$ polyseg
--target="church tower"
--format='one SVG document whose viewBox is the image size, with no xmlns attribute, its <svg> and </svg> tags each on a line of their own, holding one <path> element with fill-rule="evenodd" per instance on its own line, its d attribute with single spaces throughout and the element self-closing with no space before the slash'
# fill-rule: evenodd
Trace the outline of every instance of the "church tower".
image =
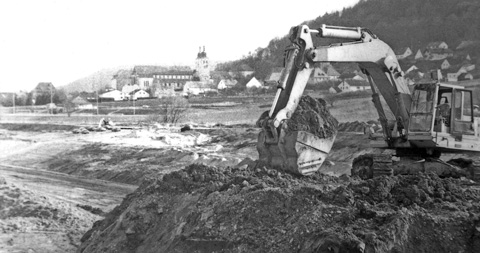
<svg viewBox="0 0 480 253">
<path fill-rule="evenodd" d="M 203 52 L 201 47 L 199 47 L 199 52 L 196 59 L 195 64 L 196 75 L 200 80 L 201 81 L 206 81 L 210 80 L 210 75 L 209 60 L 205 51 L 205 46 L 203 46 Z"/>
</svg>

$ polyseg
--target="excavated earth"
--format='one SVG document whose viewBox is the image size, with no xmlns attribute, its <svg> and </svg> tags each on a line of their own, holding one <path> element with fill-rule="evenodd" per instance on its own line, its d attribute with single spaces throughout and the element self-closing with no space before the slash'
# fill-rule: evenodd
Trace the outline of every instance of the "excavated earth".
<svg viewBox="0 0 480 253">
<path fill-rule="evenodd" d="M 336 135 L 337 131 L 338 121 L 331 115 L 326 106 L 326 102 L 320 98 L 316 99 L 309 96 L 302 96 L 300 100 L 297 108 L 288 121 L 287 119 L 287 128 L 288 132 L 295 131 L 304 131 L 309 132 L 321 138 L 327 138 Z"/>
<path fill-rule="evenodd" d="M 182 170 L 146 181 L 101 221 L 95 223 L 92 229 L 83 236 L 79 252 L 477 252 L 480 247 L 480 188 L 468 180 L 452 179 L 442 179 L 434 175 L 425 174 L 412 176 L 381 177 L 365 181 L 346 177 L 335 177 L 318 174 L 306 177 L 298 177 L 278 172 L 260 164 L 252 163 L 248 168 L 219 168 L 196 164 L 191 165 Z"/>
<path fill-rule="evenodd" d="M 238 165 L 207 165 L 200 163 L 193 163 L 182 169 L 145 177 L 137 190 L 126 197 L 121 204 L 105 216 L 104 220 L 95 222 L 92 228 L 83 236 L 78 252 L 398 252 L 478 252 L 480 248 L 480 185 L 468 179 L 441 178 L 433 174 L 422 174 L 411 176 L 380 177 L 368 180 L 348 177 L 347 173 L 339 177 L 319 173 L 301 177 L 271 169 L 268 165 L 246 158 Z M 301 128 L 307 126 L 336 125 L 336 119 L 326 122 L 306 109 L 287 123 L 290 130 L 309 131 L 319 136 L 331 136 L 333 129 Z M 337 142 L 344 145 L 340 148 L 334 148 L 333 152 L 346 149 L 349 154 L 331 156 L 345 159 L 359 153 L 367 151 L 357 137 L 352 138 L 344 137 Z M 299 111 L 305 106 L 316 107 L 319 101 L 308 98 L 302 99 Z M 346 131 L 360 127 L 344 127 Z"/>
</svg>

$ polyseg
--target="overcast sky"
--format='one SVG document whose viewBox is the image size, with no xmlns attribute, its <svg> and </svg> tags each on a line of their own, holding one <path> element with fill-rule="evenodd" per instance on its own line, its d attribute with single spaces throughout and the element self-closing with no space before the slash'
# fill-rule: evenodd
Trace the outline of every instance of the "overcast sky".
<svg viewBox="0 0 480 253">
<path fill-rule="evenodd" d="M 271 39 L 287 34 L 290 27 L 333 11 L 354 5 L 359 0 L 313 0 L 287 1 L 239 0 L 235 1 L 217 0 L 179 0 L 161 1 L 140 0 L 130 1 L 114 0 L 110 1 L 94 0 L 90 1 L 70 0 L 14 0 L 0 2 L 0 73 L 0 91 L 32 90 L 38 82 L 52 82 L 56 86 L 64 85 L 102 69 L 124 66 L 143 65 L 192 65 L 200 46 L 206 46 L 207 55 L 211 61 L 224 61 L 238 59 L 259 47 L 266 47 Z"/>
</svg>

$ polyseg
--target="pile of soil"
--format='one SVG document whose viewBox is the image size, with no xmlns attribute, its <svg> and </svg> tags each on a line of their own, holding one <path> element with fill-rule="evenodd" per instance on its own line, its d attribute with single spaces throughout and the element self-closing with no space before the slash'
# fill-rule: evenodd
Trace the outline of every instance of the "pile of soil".
<svg viewBox="0 0 480 253">
<path fill-rule="evenodd" d="M 125 198 L 122 204 L 109 213 L 104 220 L 95 223 L 92 229 L 83 236 L 79 252 L 476 252 L 480 246 L 480 188 L 471 186 L 467 181 L 455 179 L 442 179 L 434 175 L 382 177 L 364 181 L 343 176 L 339 178 L 323 175 L 319 173 L 310 176 L 300 177 L 270 169 L 258 163 L 253 163 L 247 168 L 219 168 L 196 164 L 160 177 L 144 181 L 136 191 Z"/>
<path fill-rule="evenodd" d="M 36 252 L 67 252 L 75 250 L 80 238 L 90 227 L 93 222 L 101 218 L 101 217 L 85 210 L 80 209 L 73 205 L 65 202 L 48 198 L 26 189 L 19 185 L 15 185 L 6 181 L 3 177 L 0 177 L 0 231 L 4 235 L 0 237 L 2 241 L 7 240 L 7 245 L 2 245 L 1 249 L 6 250 L 6 252 L 26 252 L 30 248 L 36 249 Z M 59 236 L 64 238 L 60 240 L 56 241 L 55 247 L 48 245 L 35 244 L 37 240 L 41 240 L 45 237 L 55 237 Z M 19 234 L 25 237 L 29 237 L 29 241 L 23 241 L 19 238 Z"/>
<path fill-rule="evenodd" d="M 330 113 L 327 108 L 326 103 L 323 99 L 320 98 L 316 99 L 306 95 L 301 97 L 299 104 L 295 111 L 289 120 L 286 120 L 287 127 L 287 131 L 291 132 L 294 131 L 305 131 L 313 134 L 321 138 L 328 138 L 336 135 L 337 131 L 338 122 Z"/>
</svg>

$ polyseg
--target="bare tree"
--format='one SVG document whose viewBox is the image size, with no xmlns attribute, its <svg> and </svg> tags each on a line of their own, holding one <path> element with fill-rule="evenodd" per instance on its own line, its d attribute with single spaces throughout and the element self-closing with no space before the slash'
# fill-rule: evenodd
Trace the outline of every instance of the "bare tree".
<svg viewBox="0 0 480 253">
<path fill-rule="evenodd" d="M 188 110 L 189 106 L 188 100 L 182 97 L 178 97 L 174 96 L 175 97 L 171 97 L 161 98 L 160 103 L 160 115 L 157 119 L 162 121 L 165 123 L 171 123 L 176 124 L 180 120 L 185 117 Z"/>
</svg>

